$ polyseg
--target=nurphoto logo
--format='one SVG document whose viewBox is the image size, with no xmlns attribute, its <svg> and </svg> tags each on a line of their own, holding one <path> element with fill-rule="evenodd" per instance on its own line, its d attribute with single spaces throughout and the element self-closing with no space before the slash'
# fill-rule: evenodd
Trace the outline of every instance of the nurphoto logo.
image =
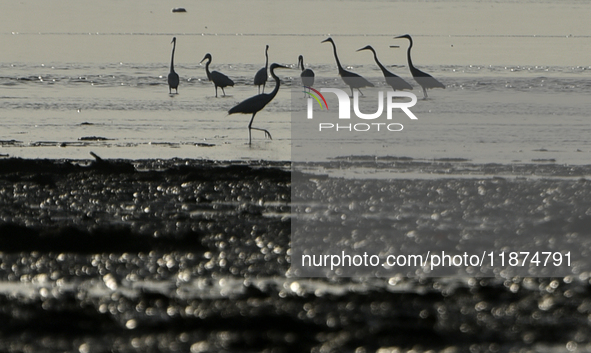
<svg viewBox="0 0 591 353">
<path fill-rule="evenodd" d="M 306 86 L 303 88 L 306 88 L 316 93 L 318 95 L 316 96 L 309 92 L 304 91 L 304 92 L 312 97 L 308 99 L 308 119 L 311 119 L 312 111 L 312 104 L 311 98 L 314 98 L 318 103 L 320 107 L 320 109 L 323 109 L 322 103 L 318 97 L 320 97 L 324 103 L 324 105 L 326 108 L 326 110 L 329 110 L 327 103 L 323 95 L 317 90 L 311 87 Z"/>
<path fill-rule="evenodd" d="M 409 92 L 397 91 L 386 91 L 386 98 L 384 103 L 384 91 L 378 91 L 377 110 L 372 113 L 362 113 L 359 104 L 359 91 L 353 92 L 353 112 L 356 117 L 363 120 L 374 120 L 379 118 L 383 115 L 385 105 L 386 115 L 386 120 L 392 120 L 393 110 L 398 109 L 402 110 L 411 120 L 419 120 L 410 109 L 417 103 L 417 98 L 415 94 Z M 313 111 L 314 99 L 318 104 L 321 110 L 329 110 L 328 105 L 323 93 L 334 93 L 338 100 L 338 120 L 351 120 L 351 99 L 345 91 L 335 88 L 321 88 L 318 90 L 307 87 L 313 92 L 305 92 L 310 96 L 307 100 L 307 119 L 314 120 L 314 115 Z M 382 131 L 402 131 L 403 125 L 399 123 L 389 123 L 383 122 L 348 124 L 344 124 L 321 122 L 318 128 L 320 132 L 328 130 L 339 131 L 339 130 L 358 131 L 360 132 L 373 130 Z M 410 101 L 396 101 L 401 98 L 410 98 Z"/>
</svg>

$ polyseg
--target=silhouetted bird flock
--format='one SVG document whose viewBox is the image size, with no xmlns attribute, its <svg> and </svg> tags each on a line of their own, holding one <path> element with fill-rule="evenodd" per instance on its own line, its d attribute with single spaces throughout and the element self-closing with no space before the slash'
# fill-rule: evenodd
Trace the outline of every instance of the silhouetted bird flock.
<svg viewBox="0 0 591 353">
<path fill-rule="evenodd" d="M 255 73 L 253 84 L 258 87 L 258 94 L 243 101 L 229 110 L 229 114 L 239 113 L 244 114 L 252 114 L 248 127 L 249 135 L 249 145 L 252 141 L 251 130 L 263 131 L 266 137 L 271 139 L 271 135 L 268 130 L 252 126 L 254 118 L 276 95 L 280 87 L 280 80 L 273 70 L 288 67 L 275 63 L 270 65 L 270 73 L 275 81 L 275 87 L 271 93 L 264 94 L 265 87 L 268 77 L 267 71 L 269 67 L 269 45 L 265 46 L 265 66 Z M 410 72 L 414 79 L 422 88 L 424 99 L 428 99 L 427 89 L 442 88 L 446 86 L 430 75 L 420 70 L 413 65 L 411 54 L 411 50 L 413 46 L 413 41 L 410 35 L 406 34 L 401 36 L 394 37 L 394 39 L 408 39 L 407 60 Z M 331 43 L 339 75 L 350 89 L 352 97 L 355 89 L 362 95 L 361 88 L 374 87 L 372 83 L 358 74 L 344 69 L 339 60 L 336 45 L 333 39 L 329 37 L 321 42 Z M 412 86 L 402 78 L 386 69 L 378 59 L 375 49 L 368 45 L 356 51 L 368 50 L 372 52 L 374 60 L 384 75 L 386 83 L 394 90 L 413 90 Z M 214 84 L 215 90 L 215 97 L 218 97 L 218 87 L 222 89 L 223 96 L 226 96 L 224 88 L 234 86 L 234 81 L 224 74 L 218 71 L 210 71 L 209 67 L 212 61 L 212 55 L 208 52 L 200 62 L 207 60 L 205 69 L 208 80 Z M 173 45 L 171 58 L 170 71 L 168 76 L 169 94 L 174 90 L 178 95 L 179 76 L 174 69 L 174 56 L 176 45 L 176 37 L 171 41 Z M 298 67 L 302 70 L 300 75 L 304 89 L 314 86 L 315 73 L 311 70 L 304 67 L 304 60 L 301 54 L 298 58 Z"/>
</svg>

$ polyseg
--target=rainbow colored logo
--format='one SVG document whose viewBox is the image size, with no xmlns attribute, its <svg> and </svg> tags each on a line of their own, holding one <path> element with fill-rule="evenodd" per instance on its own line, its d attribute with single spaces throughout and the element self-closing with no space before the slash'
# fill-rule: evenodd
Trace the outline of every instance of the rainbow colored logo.
<svg viewBox="0 0 591 353">
<path fill-rule="evenodd" d="M 327 103 L 325 99 L 321 93 L 317 90 L 311 87 L 305 86 L 303 87 L 306 88 L 316 93 L 322 100 L 323 101 L 327 111 L 328 110 L 329 110 Z M 310 92 L 304 91 L 304 93 L 308 94 L 317 101 L 320 106 L 321 110 L 322 110 L 323 107 L 321 102 L 319 98 Z"/>
</svg>

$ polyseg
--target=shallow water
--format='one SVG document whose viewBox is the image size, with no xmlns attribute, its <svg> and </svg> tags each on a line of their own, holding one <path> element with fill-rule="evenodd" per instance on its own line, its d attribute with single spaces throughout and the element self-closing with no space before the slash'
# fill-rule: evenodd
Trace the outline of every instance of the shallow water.
<svg viewBox="0 0 591 353">
<path fill-rule="evenodd" d="M 299 90 L 297 56 L 301 54 L 320 79 L 315 85 L 344 87 L 336 72 L 330 44 L 319 43 L 329 35 L 334 36 L 342 63 L 348 68 L 371 79 L 379 87 L 384 81 L 368 52 L 355 53 L 356 49 L 371 43 L 386 66 L 416 86 L 413 93 L 422 96 L 406 69 L 405 41 L 392 39 L 397 34 L 412 33 L 416 42 L 413 51 L 415 64 L 444 82 L 448 89 L 431 91 L 431 100 L 418 102 L 415 108 L 419 123 L 396 136 L 389 155 L 417 158 L 465 158 L 479 162 L 554 160 L 560 163 L 586 164 L 589 151 L 585 121 L 587 117 L 590 70 L 590 26 L 584 17 L 588 4 L 584 2 L 438 2 L 326 1 L 301 3 L 258 1 L 257 5 L 265 11 L 253 11 L 254 4 L 233 3 L 225 8 L 210 0 L 179 14 L 154 1 L 140 6 L 108 2 L 93 16 L 86 15 L 95 7 L 90 1 L 30 6 L 12 3 L 5 13 L 13 13 L 0 22 L 0 46 L 5 49 L 0 63 L 1 154 L 29 158 L 63 158 L 86 159 L 91 150 L 106 158 L 197 158 L 227 160 L 248 159 L 291 160 L 290 89 Z M 266 128 L 273 134 L 272 142 L 254 132 L 255 145 L 246 145 L 248 116 L 226 114 L 228 108 L 257 93 L 251 79 L 264 63 L 264 44 L 270 44 L 270 61 L 290 65 L 294 70 L 277 70 L 284 84 L 277 97 L 256 117 L 254 126 Z M 235 87 L 227 89 L 228 97 L 213 99 L 214 90 L 199 62 L 208 51 L 213 55 L 212 70 L 220 70 L 236 81 Z M 168 96 L 167 81 L 172 36 L 177 36 L 176 70 L 181 76 L 180 95 Z M 404 14 L 421 13 L 424 18 Z M 520 20 L 527 13 L 529 21 Z"/>
<path fill-rule="evenodd" d="M 66 158 L 88 158 L 88 152 L 93 151 L 107 158 L 169 158 L 176 157 L 230 160 L 243 159 L 289 160 L 291 141 L 291 89 L 298 93 L 298 83 L 282 69 L 283 89 L 265 110 L 257 115 L 254 126 L 265 127 L 271 131 L 274 140 L 265 140 L 254 131 L 254 146 L 246 146 L 249 115 L 227 115 L 226 111 L 241 100 L 257 92 L 248 75 L 250 66 L 235 64 L 225 70 L 237 83 L 236 87 L 227 89 L 228 97 L 214 99 L 212 85 L 204 79 L 202 67 L 193 69 L 195 75 L 182 82 L 179 95 L 168 97 L 166 80 L 160 66 L 121 64 L 91 67 L 64 66 L 40 67 L 28 64 L 3 67 L 15 71 L 15 76 L 0 79 L 4 91 L 0 104 L 3 128 L 0 137 L 3 154 L 21 157 Z M 529 162 L 537 160 L 551 160 L 561 163 L 586 164 L 589 156 L 587 113 L 591 107 L 586 98 L 590 91 L 588 67 L 488 67 L 456 66 L 426 67 L 448 85 L 446 90 L 433 90 L 428 101 L 419 100 L 413 111 L 419 118 L 418 123 L 404 124 L 406 129 L 385 141 L 390 147 L 386 152 L 357 150 L 354 154 L 374 154 L 427 159 L 448 158 L 463 158 L 480 162 Z M 341 82 L 331 78 L 319 79 L 335 69 L 328 65 L 313 67 L 319 77 L 317 84 L 342 86 Z M 318 158 L 347 156 L 328 146 Z M 373 68 L 370 64 L 354 67 L 358 72 L 370 74 Z M 379 89 L 383 84 L 377 76 L 374 80 Z"/>
</svg>

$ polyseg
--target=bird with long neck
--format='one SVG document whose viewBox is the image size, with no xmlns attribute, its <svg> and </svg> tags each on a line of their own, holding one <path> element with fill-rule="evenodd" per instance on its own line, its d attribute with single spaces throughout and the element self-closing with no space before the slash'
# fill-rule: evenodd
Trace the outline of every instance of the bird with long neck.
<svg viewBox="0 0 591 353">
<path fill-rule="evenodd" d="M 201 63 L 206 60 L 208 60 L 205 67 L 206 73 L 208 80 L 214 83 L 216 93 L 215 97 L 217 97 L 217 90 L 219 86 L 222 89 L 224 97 L 226 95 L 225 92 L 224 87 L 230 86 L 234 86 L 234 82 L 229 77 L 218 71 L 214 71 L 210 72 L 209 67 L 212 60 L 212 57 L 210 53 L 207 53 L 201 61 Z"/>
<path fill-rule="evenodd" d="M 342 66 L 338 58 L 336 46 L 333 40 L 329 37 L 321 43 L 328 42 L 332 43 L 334 56 L 337 64 L 339 74 L 342 78 L 345 83 L 350 87 L 351 91 L 351 96 L 353 96 L 353 89 L 356 89 L 363 95 L 359 88 L 368 87 L 374 87 L 374 85 L 370 82 L 361 76 L 357 74 L 350 71 L 345 70 Z"/>
<path fill-rule="evenodd" d="M 271 102 L 278 92 L 280 87 L 280 78 L 275 74 L 274 70 L 278 68 L 288 68 L 284 66 L 274 63 L 270 65 L 270 73 L 276 84 L 275 87 L 271 93 L 262 93 L 249 98 L 243 101 L 229 110 L 228 113 L 231 114 L 239 113 L 246 114 L 252 114 L 252 116 L 248 126 L 249 136 L 249 146 L 251 143 L 251 129 L 262 131 L 265 133 L 265 137 L 272 139 L 271 135 L 268 130 L 251 126 L 256 114 L 260 111 L 270 102 Z"/>
<path fill-rule="evenodd" d="M 260 95 L 261 91 L 260 88 L 261 84 L 263 86 L 262 93 L 264 93 L 265 86 L 268 78 L 267 72 L 268 64 L 268 53 L 269 45 L 266 45 L 265 54 L 266 58 L 265 67 L 257 71 L 254 78 L 254 85 L 258 86 L 258 92 Z"/>
<path fill-rule="evenodd" d="M 411 50 L 413 46 L 413 41 L 410 35 L 406 34 L 404 35 L 395 37 L 395 39 L 404 38 L 409 40 L 409 46 L 407 50 L 407 59 L 409 68 L 412 75 L 415 80 L 422 88 L 424 96 L 424 100 L 428 98 L 427 89 L 437 88 L 441 88 L 445 89 L 445 85 L 440 82 L 427 73 L 424 72 L 416 68 L 413 64 L 411 56 Z"/>
<path fill-rule="evenodd" d="M 306 87 L 312 87 L 314 83 L 315 76 L 314 72 L 310 69 L 305 69 L 304 66 L 304 59 L 302 55 L 299 55 L 298 60 L 298 64 L 300 67 L 302 71 L 300 75 L 302 82 L 303 86 Z"/>
<path fill-rule="evenodd" d="M 178 89 L 179 83 L 180 82 L 179 75 L 175 72 L 174 67 L 174 58 L 176 43 L 176 37 L 173 37 L 172 41 L 171 42 L 173 45 L 172 51 L 170 68 L 170 72 L 168 76 L 169 94 L 172 94 L 172 89 L 175 89 L 175 93 L 179 94 L 178 93 Z"/>
<path fill-rule="evenodd" d="M 412 90 L 412 86 L 404 80 L 398 76 L 386 69 L 381 63 L 378 59 L 376 52 L 372 46 L 368 45 L 356 51 L 369 50 L 373 53 L 374 59 L 376 63 L 383 73 L 385 77 L 387 84 L 391 86 L 395 90 L 402 90 L 407 89 Z"/>
</svg>

